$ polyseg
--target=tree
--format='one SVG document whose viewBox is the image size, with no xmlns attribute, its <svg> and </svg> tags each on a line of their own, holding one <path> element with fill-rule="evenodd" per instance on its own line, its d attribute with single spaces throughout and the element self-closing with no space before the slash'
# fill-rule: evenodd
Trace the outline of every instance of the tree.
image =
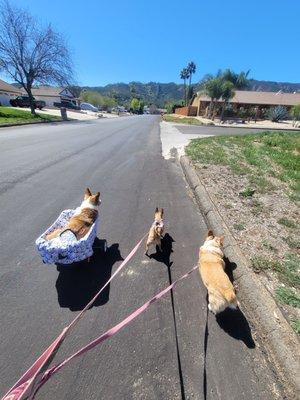
<svg viewBox="0 0 300 400">
<path fill-rule="evenodd" d="M 180 79 L 183 79 L 184 81 L 184 95 L 185 107 L 187 104 L 187 98 L 186 85 L 186 81 L 189 77 L 189 72 L 187 68 L 183 68 L 180 73 Z"/>
<path fill-rule="evenodd" d="M 82 99 L 85 103 L 86 102 L 93 104 L 93 105 L 98 107 L 103 105 L 104 104 L 104 100 L 103 96 L 99 93 L 95 91 L 91 91 L 83 90 L 80 95 L 81 101 Z"/>
<path fill-rule="evenodd" d="M 211 77 L 207 77 L 207 79 L 205 83 L 204 84 L 204 93 L 211 99 L 209 107 L 209 113 L 207 117 L 212 118 L 216 101 L 218 101 L 221 97 L 223 93 L 223 81 L 220 77 L 216 77 L 210 76 Z"/>
<path fill-rule="evenodd" d="M 244 89 L 248 87 L 249 83 L 248 76 L 250 72 L 250 69 L 246 72 L 243 71 L 238 74 L 234 72 L 229 69 L 227 69 L 222 72 L 221 70 L 218 75 L 225 81 L 229 81 L 229 82 L 233 83 L 235 89 Z"/>
<path fill-rule="evenodd" d="M 230 99 L 234 97 L 235 94 L 234 89 L 234 84 L 230 81 L 226 80 L 228 81 L 224 81 L 222 85 L 222 93 L 221 97 L 223 101 L 222 109 L 221 114 L 221 118 L 220 116 L 221 121 L 223 121 L 224 115 L 225 110 L 228 103 Z"/>
<path fill-rule="evenodd" d="M 190 62 L 187 67 L 187 68 L 189 75 L 189 88 L 191 87 L 191 83 L 192 75 L 195 74 L 196 70 L 196 64 L 194 62 Z"/>
<path fill-rule="evenodd" d="M 43 27 L 26 11 L 11 5 L 8 0 L 4 0 L 0 5 L 0 69 L 7 75 L 22 86 L 29 96 L 31 112 L 35 115 L 34 99 L 32 93 L 33 84 L 51 84 L 68 85 L 72 77 L 72 64 L 69 51 L 63 37 L 53 29 L 50 25 Z"/>
<path fill-rule="evenodd" d="M 140 108 L 140 101 L 136 98 L 134 98 L 131 100 L 130 107 L 134 113 L 138 113 L 138 112 Z"/>
<path fill-rule="evenodd" d="M 248 85 L 248 75 L 250 71 L 244 72 L 238 73 L 240 74 L 235 73 L 229 69 L 223 70 L 225 71 L 220 70 L 215 76 L 211 75 L 207 75 L 202 82 L 202 86 L 205 94 L 209 96 L 211 100 L 209 108 L 209 118 L 212 117 L 216 101 L 222 98 L 223 102 L 221 114 L 221 120 L 223 120 L 226 107 L 229 101 L 235 94 L 234 89 L 245 89 Z"/>
</svg>

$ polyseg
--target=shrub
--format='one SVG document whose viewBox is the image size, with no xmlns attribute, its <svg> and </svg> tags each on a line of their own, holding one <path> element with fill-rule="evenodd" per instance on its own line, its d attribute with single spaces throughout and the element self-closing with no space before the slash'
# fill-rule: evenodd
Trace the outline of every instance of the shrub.
<svg viewBox="0 0 300 400">
<path fill-rule="evenodd" d="M 166 103 L 167 114 L 171 114 L 174 113 L 176 108 L 179 108 L 184 106 L 183 102 L 171 102 L 167 104 Z"/>
<path fill-rule="evenodd" d="M 288 116 L 288 112 L 286 107 L 282 106 L 277 106 L 270 109 L 267 114 L 268 118 L 269 119 L 273 122 L 279 122 L 279 121 L 287 118 Z"/>
<path fill-rule="evenodd" d="M 281 287 L 276 290 L 276 297 L 277 299 L 280 303 L 289 305 L 296 308 L 300 308 L 300 297 L 294 291 L 289 288 L 283 287 Z"/>
<path fill-rule="evenodd" d="M 296 104 L 298 105 L 294 105 L 291 109 L 290 114 L 293 119 L 294 123 L 293 122 L 293 126 L 295 126 L 296 121 L 300 120 L 300 104 Z"/>
</svg>

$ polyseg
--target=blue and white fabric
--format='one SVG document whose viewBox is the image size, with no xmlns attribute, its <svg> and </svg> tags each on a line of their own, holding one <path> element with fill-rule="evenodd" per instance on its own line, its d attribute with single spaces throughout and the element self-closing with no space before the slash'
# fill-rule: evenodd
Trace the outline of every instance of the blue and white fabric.
<svg viewBox="0 0 300 400">
<path fill-rule="evenodd" d="M 93 249 L 92 247 L 97 234 L 97 229 L 98 217 L 87 234 L 81 239 L 77 240 L 75 235 L 71 231 L 67 230 L 60 236 L 51 240 L 47 240 L 45 239 L 47 235 L 56 229 L 64 227 L 75 212 L 75 210 L 70 209 L 68 210 L 64 210 L 57 219 L 35 242 L 38 251 L 44 263 L 49 264 L 57 263 L 62 264 L 69 264 L 87 259 L 89 257 L 93 255 Z"/>
</svg>

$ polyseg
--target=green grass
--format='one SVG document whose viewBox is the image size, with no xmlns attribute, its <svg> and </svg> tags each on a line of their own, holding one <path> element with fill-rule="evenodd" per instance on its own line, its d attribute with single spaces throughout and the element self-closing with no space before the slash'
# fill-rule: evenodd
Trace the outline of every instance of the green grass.
<svg viewBox="0 0 300 400">
<path fill-rule="evenodd" d="M 286 238 L 283 238 L 290 248 L 290 249 L 299 250 L 300 248 L 300 239 L 296 238 L 288 237 L 284 237 Z"/>
<path fill-rule="evenodd" d="M 5 124 L 29 123 L 43 122 L 60 121 L 61 117 L 49 115 L 50 114 L 39 114 L 33 115 L 28 111 L 7 107 L 0 106 L 0 126 Z"/>
<path fill-rule="evenodd" d="M 300 319 L 292 319 L 291 321 L 291 325 L 297 334 L 300 334 Z"/>
<path fill-rule="evenodd" d="M 250 188 L 246 188 L 245 190 L 239 193 L 239 195 L 246 198 L 248 197 L 252 197 L 254 195 L 255 191 L 254 189 Z"/>
<path fill-rule="evenodd" d="M 261 193 L 274 190 L 274 184 L 270 182 L 270 178 L 276 178 L 281 181 L 286 182 L 290 191 L 289 195 L 292 200 L 300 200 L 300 132 L 277 132 L 267 131 L 262 133 L 243 135 L 224 136 L 212 137 L 201 139 L 193 139 L 186 148 L 186 153 L 193 161 L 206 164 L 217 164 L 231 167 L 232 172 L 238 175 L 246 175 L 252 187 Z"/>
<path fill-rule="evenodd" d="M 300 308 L 300 296 L 296 293 L 292 289 L 284 287 L 279 287 L 281 288 L 276 289 L 276 298 L 279 303 L 288 305 L 296 308 Z"/>
<path fill-rule="evenodd" d="M 275 261 L 267 259 L 261 256 L 256 256 L 252 258 L 251 262 L 253 270 L 258 273 L 262 271 L 271 270 L 278 272 L 280 272 L 282 269 L 281 265 L 279 261 Z"/>
<path fill-rule="evenodd" d="M 197 119 L 193 118 L 186 117 L 182 118 L 171 115 L 164 115 L 163 118 L 164 121 L 169 122 L 181 123 L 185 124 L 196 125 L 203 125 L 203 123 Z"/>
<path fill-rule="evenodd" d="M 236 223 L 233 225 L 234 229 L 236 229 L 237 231 L 241 231 L 245 229 L 245 225 L 242 223 Z"/>
<path fill-rule="evenodd" d="M 252 267 L 254 271 L 258 273 L 264 271 L 270 270 L 277 273 L 280 281 L 290 286 L 295 288 L 300 289 L 300 276 L 299 272 L 300 256 L 293 254 L 287 254 L 284 260 L 281 263 L 277 260 L 270 260 L 260 256 L 253 257 L 251 261 Z"/>
<path fill-rule="evenodd" d="M 297 224 L 295 222 L 283 217 L 284 218 L 280 218 L 277 222 L 282 225 L 289 228 L 296 228 L 297 226 Z"/>
</svg>

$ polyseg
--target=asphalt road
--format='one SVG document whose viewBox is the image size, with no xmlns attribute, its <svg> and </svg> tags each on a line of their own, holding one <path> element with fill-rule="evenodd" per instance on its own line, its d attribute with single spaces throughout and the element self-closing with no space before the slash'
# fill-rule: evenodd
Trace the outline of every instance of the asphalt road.
<svg viewBox="0 0 300 400">
<path fill-rule="evenodd" d="M 152 222 L 154 209 L 157 205 L 165 208 L 166 232 L 163 257 L 146 258 L 142 249 L 111 285 L 64 344 L 55 360 L 59 361 L 118 322 L 160 290 L 195 265 L 199 245 L 203 240 L 207 227 L 188 193 L 181 171 L 177 165 L 162 158 L 158 119 L 154 116 L 142 116 L 100 121 L 32 126 L 0 129 L 0 219 L 1 223 L 0 244 L 0 318 L 1 342 L 0 393 L 4 394 L 63 328 L 86 303 L 146 231 Z M 158 302 L 121 332 L 84 356 L 75 360 L 45 384 L 36 399 L 84 400 L 88 399 L 123 400 L 182 399 L 263 400 L 276 399 L 276 378 L 261 353 L 261 347 L 254 343 L 255 336 L 243 314 L 230 313 L 217 320 L 206 312 L 206 293 L 196 272 L 187 280 L 180 283 L 173 293 Z M 56 266 L 43 265 L 34 247 L 34 241 L 42 231 L 52 223 L 61 210 L 78 206 L 86 186 L 102 193 L 101 218 L 98 237 L 108 241 L 108 251 L 105 256 L 98 252 L 90 266 L 56 268 Z"/>
</svg>

